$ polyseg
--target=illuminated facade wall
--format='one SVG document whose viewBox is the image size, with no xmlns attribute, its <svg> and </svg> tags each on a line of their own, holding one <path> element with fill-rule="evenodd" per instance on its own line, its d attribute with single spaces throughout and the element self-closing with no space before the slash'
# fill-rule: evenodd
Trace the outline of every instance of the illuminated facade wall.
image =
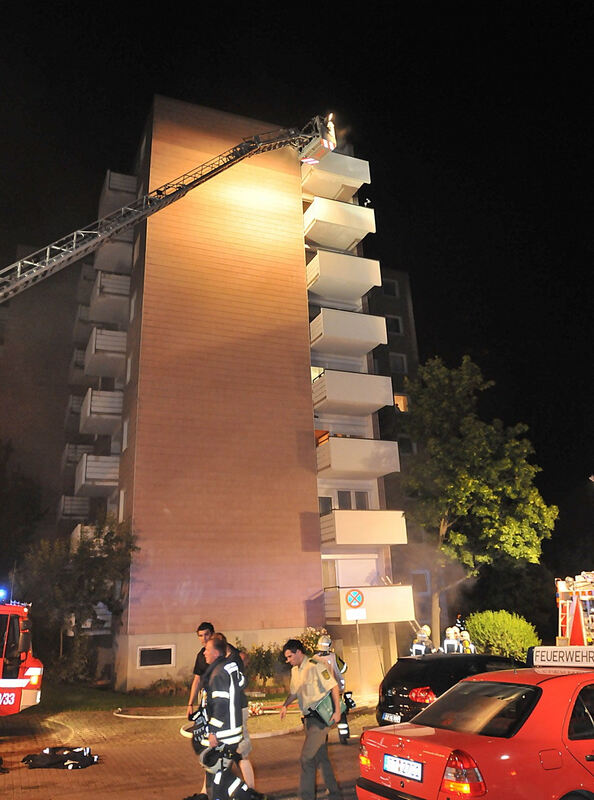
<svg viewBox="0 0 594 800">
<path fill-rule="evenodd" d="M 194 655 L 196 624 L 205 618 L 245 643 L 279 641 L 286 632 L 322 622 L 320 547 L 309 360 L 309 337 L 299 162 L 288 148 L 243 162 L 149 220 L 136 245 L 131 288 L 134 310 L 128 331 L 129 376 L 124 391 L 124 418 L 128 436 L 120 467 L 121 514 L 131 519 L 141 548 L 132 567 L 129 607 L 118 642 L 117 671 L 119 685 L 153 682 L 156 670 L 137 670 L 138 646 L 175 646 L 175 664 L 164 670 L 168 674 L 187 674 Z M 140 191 L 161 185 L 269 125 L 158 97 L 140 165 Z"/>
</svg>

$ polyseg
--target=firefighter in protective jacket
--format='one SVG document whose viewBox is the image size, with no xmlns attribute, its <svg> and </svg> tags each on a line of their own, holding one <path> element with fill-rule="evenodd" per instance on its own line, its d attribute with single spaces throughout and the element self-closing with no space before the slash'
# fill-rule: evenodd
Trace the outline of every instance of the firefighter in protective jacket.
<svg viewBox="0 0 594 800">
<path fill-rule="evenodd" d="M 346 745 L 350 736 L 350 731 L 347 719 L 347 714 L 350 707 L 354 707 L 354 703 L 350 698 L 350 693 L 345 693 L 345 681 L 344 674 L 347 669 L 347 665 L 341 657 L 331 650 L 332 644 L 331 638 L 328 634 L 324 634 L 319 637 L 315 656 L 318 660 L 326 662 L 330 669 L 330 673 L 335 679 L 338 685 L 340 695 L 344 697 L 346 709 L 341 715 L 341 718 L 337 725 L 340 743 Z"/>
</svg>

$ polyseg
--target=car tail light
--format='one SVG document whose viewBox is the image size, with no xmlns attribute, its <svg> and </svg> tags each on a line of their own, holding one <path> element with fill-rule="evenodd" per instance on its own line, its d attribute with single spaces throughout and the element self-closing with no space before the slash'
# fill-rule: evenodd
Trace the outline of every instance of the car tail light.
<svg viewBox="0 0 594 800">
<path fill-rule="evenodd" d="M 456 749 L 449 756 L 442 781 L 441 792 L 455 793 L 454 797 L 477 797 L 486 794 L 486 787 L 481 774 L 474 760 L 466 753 Z"/>
<path fill-rule="evenodd" d="M 359 758 L 360 766 L 367 768 L 371 766 L 371 759 L 368 751 L 363 741 L 363 736 L 361 736 L 359 744 Z"/>
<path fill-rule="evenodd" d="M 417 703 L 429 704 L 435 701 L 436 695 L 429 686 L 413 688 L 409 693 L 410 700 Z"/>
</svg>

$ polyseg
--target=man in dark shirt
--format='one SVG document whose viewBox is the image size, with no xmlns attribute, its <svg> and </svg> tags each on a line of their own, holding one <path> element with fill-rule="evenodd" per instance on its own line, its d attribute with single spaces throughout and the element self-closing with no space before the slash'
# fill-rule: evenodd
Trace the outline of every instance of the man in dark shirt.
<svg viewBox="0 0 594 800">
<path fill-rule="evenodd" d="M 194 676 L 190 691 L 188 706 L 188 716 L 192 715 L 198 696 L 201 679 L 208 667 L 205 657 L 205 648 L 206 644 L 212 637 L 214 633 L 214 626 L 209 622 L 201 622 L 197 629 L 197 635 L 202 646 L 200 650 L 197 654 L 193 671 Z"/>
</svg>

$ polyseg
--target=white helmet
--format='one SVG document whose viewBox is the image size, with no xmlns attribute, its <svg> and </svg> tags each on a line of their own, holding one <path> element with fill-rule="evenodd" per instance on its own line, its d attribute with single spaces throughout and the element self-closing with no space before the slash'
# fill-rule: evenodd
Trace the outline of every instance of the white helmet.
<svg viewBox="0 0 594 800">
<path fill-rule="evenodd" d="M 216 773 L 225 768 L 231 763 L 231 759 L 227 758 L 223 756 L 222 748 L 207 747 L 199 754 L 199 759 L 201 764 L 206 771 L 212 773 Z"/>
<path fill-rule="evenodd" d="M 324 650 L 329 651 L 333 642 L 331 638 L 328 634 L 324 634 L 319 637 L 317 644 L 317 649 L 320 651 Z"/>
</svg>

